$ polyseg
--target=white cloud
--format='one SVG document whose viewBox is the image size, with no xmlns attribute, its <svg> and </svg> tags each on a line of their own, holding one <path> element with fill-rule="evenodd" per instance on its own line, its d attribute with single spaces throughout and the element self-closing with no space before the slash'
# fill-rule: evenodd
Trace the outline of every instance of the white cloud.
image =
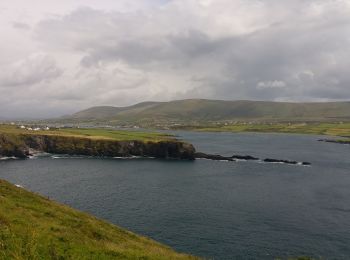
<svg viewBox="0 0 350 260">
<path fill-rule="evenodd" d="M 273 88 L 271 89 L 285 88 L 287 86 L 285 82 L 283 81 L 273 80 L 275 81 L 269 81 L 259 82 L 257 85 L 257 89 L 260 89 L 258 90 Z"/>
</svg>

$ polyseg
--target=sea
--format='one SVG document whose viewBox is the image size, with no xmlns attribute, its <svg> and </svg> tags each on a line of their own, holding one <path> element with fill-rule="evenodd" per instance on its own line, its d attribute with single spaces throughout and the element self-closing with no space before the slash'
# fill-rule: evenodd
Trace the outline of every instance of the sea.
<svg viewBox="0 0 350 260">
<path fill-rule="evenodd" d="M 333 143 L 319 142 L 320 136 L 288 134 L 228 133 L 209 133 L 178 131 L 173 132 L 178 138 L 192 143 L 198 151 L 212 154 L 229 155 L 249 155 L 261 158 L 270 158 L 310 162 L 311 166 L 292 165 L 259 161 L 215 161 L 200 159 L 194 161 L 166 160 L 142 158 L 123 159 L 119 158 L 98 158 L 47 154 L 25 160 L 0 160 L 0 178 L 75 208 L 92 214 L 134 232 L 151 238 L 167 245 L 178 251 L 192 254 L 210 259 L 271 259 L 301 256 L 309 256 L 318 259 L 350 259 L 350 146 Z"/>
</svg>

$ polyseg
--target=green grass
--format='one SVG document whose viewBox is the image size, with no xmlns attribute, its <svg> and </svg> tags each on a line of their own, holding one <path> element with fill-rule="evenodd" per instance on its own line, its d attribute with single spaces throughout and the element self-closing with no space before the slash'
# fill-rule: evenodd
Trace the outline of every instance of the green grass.
<svg viewBox="0 0 350 260">
<path fill-rule="evenodd" d="M 304 134 L 325 135 L 346 137 L 350 137 L 350 123 L 345 123 L 341 124 L 337 123 L 296 123 L 292 124 L 282 123 L 274 123 L 272 124 L 238 124 L 221 126 L 209 127 L 199 127 L 194 129 L 201 131 L 224 132 L 224 131 L 231 132 L 263 132 L 267 133 L 271 132 L 278 133 L 289 133 Z"/>
<path fill-rule="evenodd" d="M 149 132 L 130 131 L 122 130 L 116 130 L 96 129 L 64 129 L 60 130 L 60 134 L 61 133 L 77 135 L 85 136 L 93 138 L 104 138 L 116 140 L 121 141 L 141 140 L 142 141 L 156 141 L 167 140 L 171 138 L 171 136 L 159 133 Z"/>
<path fill-rule="evenodd" d="M 123 130 L 101 129 L 64 128 L 60 129 L 55 129 L 47 131 L 46 130 L 36 131 L 30 131 L 23 129 L 18 128 L 17 126 L 7 125 L 0 125 L 0 133 L 6 134 L 27 135 L 36 135 L 57 136 L 76 137 L 80 137 L 92 139 L 99 139 L 119 141 L 143 141 L 147 142 L 149 141 L 156 142 L 174 139 L 172 136 L 160 133 L 150 132 L 131 131 Z"/>
<path fill-rule="evenodd" d="M 96 259 L 199 259 L 188 255 L 177 253 L 171 249 L 152 240 L 132 233 L 82 212 L 73 209 L 17 187 L 0 179 L 0 259 Z"/>
</svg>

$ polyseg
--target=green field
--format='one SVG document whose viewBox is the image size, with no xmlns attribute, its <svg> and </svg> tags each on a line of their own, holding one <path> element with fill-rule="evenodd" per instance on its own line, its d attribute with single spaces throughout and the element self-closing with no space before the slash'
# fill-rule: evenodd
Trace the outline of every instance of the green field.
<svg viewBox="0 0 350 260">
<path fill-rule="evenodd" d="M 199 259 L 188 255 L 176 253 L 171 249 L 152 240 L 132 233 L 82 212 L 73 209 L 17 187 L 5 181 L 0 180 L 0 259 L 78 259 Z"/>
<path fill-rule="evenodd" d="M 46 130 L 32 131 L 24 129 L 20 129 L 18 126 L 8 125 L 0 125 L 0 133 L 7 134 L 41 135 L 56 136 L 77 137 L 81 137 L 93 139 L 99 139 L 119 141 L 142 141 L 149 142 L 147 141 L 157 142 L 171 139 L 175 139 L 172 136 L 160 133 L 150 132 L 131 131 L 123 130 L 101 129 L 66 128 L 58 129 Z"/>
<path fill-rule="evenodd" d="M 350 123 L 296 123 L 292 124 L 282 123 L 276 123 L 272 124 L 241 124 L 227 125 L 211 127 L 198 127 L 191 129 L 199 131 L 222 132 L 245 132 L 284 133 L 307 134 L 322 135 L 337 136 L 341 137 L 350 138 Z"/>
</svg>

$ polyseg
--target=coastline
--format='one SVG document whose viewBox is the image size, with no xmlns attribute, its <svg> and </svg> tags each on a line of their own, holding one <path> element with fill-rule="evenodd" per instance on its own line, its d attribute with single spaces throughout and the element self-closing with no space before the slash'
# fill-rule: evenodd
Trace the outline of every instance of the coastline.
<svg viewBox="0 0 350 260">
<path fill-rule="evenodd" d="M 339 136 L 350 136 L 350 123 L 315 123 L 311 122 L 307 123 L 285 123 L 281 122 L 271 123 L 265 123 L 245 122 L 247 123 L 227 124 L 222 123 L 218 125 L 202 124 L 204 125 L 187 125 L 180 127 L 176 127 L 172 129 L 177 130 L 184 130 L 206 132 L 250 132 L 273 133 L 288 133 L 307 134 Z"/>
<path fill-rule="evenodd" d="M 105 157 L 150 157 L 166 159 L 171 159 L 194 160 L 195 150 L 194 145 L 172 138 L 167 138 L 152 140 L 138 138 L 127 140 L 121 140 L 95 135 L 90 136 L 78 135 L 68 135 L 64 132 L 55 131 L 53 132 L 44 132 L 36 133 L 21 131 L 16 131 L 17 129 L 13 128 L 12 131 L 1 131 L 0 127 L 0 157 L 13 157 L 25 159 L 37 152 L 44 152 L 52 154 L 82 155 L 86 156 Z"/>
</svg>

